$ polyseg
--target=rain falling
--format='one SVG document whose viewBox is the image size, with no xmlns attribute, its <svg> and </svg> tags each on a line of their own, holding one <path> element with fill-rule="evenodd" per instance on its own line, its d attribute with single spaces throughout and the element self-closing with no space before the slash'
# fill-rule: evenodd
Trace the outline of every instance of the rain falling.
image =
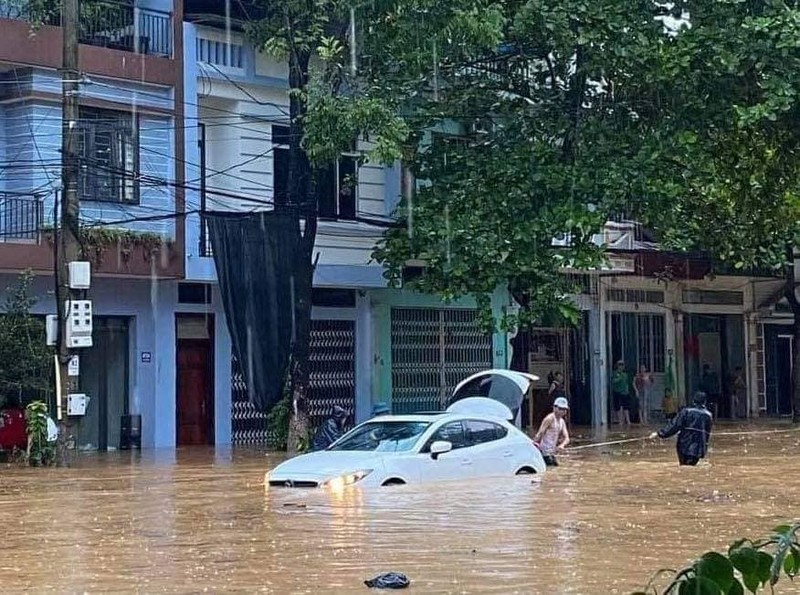
<svg viewBox="0 0 800 595">
<path fill-rule="evenodd" d="M 0 289 L 0 513 L 4 542 L 0 579 L 2 593 L 183 592 L 348 593 L 402 589 L 426 593 L 791 593 L 800 570 L 800 349 L 797 259 L 800 234 L 800 45 L 794 42 L 800 9 L 790 2 L 713 2 L 403 0 L 0 0 Z"/>
</svg>

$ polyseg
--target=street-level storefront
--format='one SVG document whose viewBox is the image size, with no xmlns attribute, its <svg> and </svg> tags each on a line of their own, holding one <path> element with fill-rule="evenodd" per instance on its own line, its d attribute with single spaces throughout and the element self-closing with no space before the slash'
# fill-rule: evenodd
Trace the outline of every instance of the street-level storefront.
<svg viewBox="0 0 800 595">
<path fill-rule="evenodd" d="M 687 403 L 687 395 L 702 389 L 710 395 L 715 416 L 725 419 L 759 415 L 756 326 L 750 305 L 753 300 L 753 280 L 746 277 L 725 277 L 679 280 L 661 280 L 637 276 L 621 276 L 604 281 L 598 302 L 604 326 L 603 369 L 605 376 L 605 423 L 617 421 L 611 405 L 611 381 L 615 367 L 622 360 L 630 384 L 643 365 L 654 381 L 649 393 L 649 411 L 651 420 L 662 420 L 665 394 L 670 393 L 679 407 Z"/>
</svg>

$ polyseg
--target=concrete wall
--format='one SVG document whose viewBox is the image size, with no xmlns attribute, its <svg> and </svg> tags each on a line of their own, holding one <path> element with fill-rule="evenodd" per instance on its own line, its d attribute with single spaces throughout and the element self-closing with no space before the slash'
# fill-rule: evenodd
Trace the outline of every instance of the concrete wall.
<svg viewBox="0 0 800 595">
<path fill-rule="evenodd" d="M 231 401 L 230 377 L 231 355 L 230 341 L 217 291 L 213 293 L 211 306 L 177 304 L 177 283 L 170 281 L 118 280 L 95 278 L 89 297 L 93 300 L 94 316 L 120 316 L 129 318 L 129 412 L 142 414 L 143 436 L 143 447 L 174 447 L 176 436 L 176 370 L 175 313 L 210 313 L 215 315 L 214 391 L 215 395 L 215 443 L 219 445 L 229 444 L 231 432 L 230 423 Z M 33 293 L 38 299 L 34 312 L 41 315 L 54 313 L 53 283 L 50 277 L 39 277 L 34 284 Z M 1 275 L 0 289 L 15 283 L 15 276 Z M 149 361 L 144 361 L 143 353 L 150 354 Z"/>
</svg>

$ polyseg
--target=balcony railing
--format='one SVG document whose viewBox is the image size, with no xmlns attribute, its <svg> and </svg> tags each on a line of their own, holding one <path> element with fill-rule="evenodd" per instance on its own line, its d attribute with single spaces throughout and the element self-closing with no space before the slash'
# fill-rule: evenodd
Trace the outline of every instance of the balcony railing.
<svg viewBox="0 0 800 595">
<path fill-rule="evenodd" d="M 86 0 L 81 3 L 80 28 L 80 43 L 150 55 L 171 57 L 172 53 L 172 18 L 170 13 L 156 10 L 136 7 L 133 3 L 120 0 Z M 30 0 L 0 0 L 0 18 L 23 20 L 37 20 L 47 25 L 60 26 L 59 0 L 49 0 L 44 7 L 32 12 Z"/>
<path fill-rule="evenodd" d="M 35 196 L 14 195 L 0 192 L 0 243 L 38 243 L 44 220 L 44 202 L 42 198 Z"/>
</svg>

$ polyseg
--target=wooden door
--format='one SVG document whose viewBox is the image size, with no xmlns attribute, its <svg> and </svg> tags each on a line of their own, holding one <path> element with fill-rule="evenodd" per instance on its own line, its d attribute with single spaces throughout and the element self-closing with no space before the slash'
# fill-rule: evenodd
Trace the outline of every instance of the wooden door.
<svg viewBox="0 0 800 595">
<path fill-rule="evenodd" d="M 213 414 L 211 356 L 210 340 L 179 340 L 177 348 L 177 445 L 182 446 L 211 444 Z"/>
</svg>

